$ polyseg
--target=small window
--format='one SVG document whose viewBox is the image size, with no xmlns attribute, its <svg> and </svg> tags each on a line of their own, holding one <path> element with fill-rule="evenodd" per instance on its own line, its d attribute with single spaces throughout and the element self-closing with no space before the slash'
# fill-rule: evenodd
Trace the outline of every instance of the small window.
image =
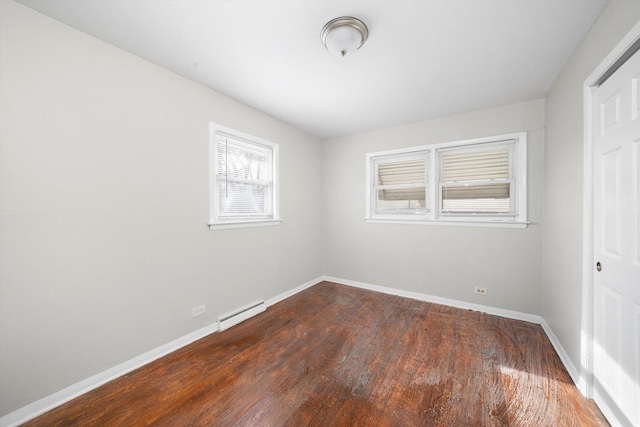
<svg viewBox="0 0 640 427">
<path fill-rule="evenodd" d="M 440 215 L 497 215 L 514 216 L 515 208 L 513 201 L 513 186 L 514 182 L 512 170 L 511 149 L 514 143 L 512 142 L 507 145 L 492 146 L 492 144 L 483 144 L 473 148 L 464 147 L 439 150 L 439 160 L 440 180 L 439 184 L 440 202 Z"/>
<path fill-rule="evenodd" d="M 422 221 L 426 223 L 463 223 L 526 226 L 526 133 L 513 134 L 368 154 L 367 158 L 368 190 L 366 219 L 376 221 Z"/>
<path fill-rule="evenodd" d="M 277 183 L 278 145 L 271 142 L 224 127 L 212 123 L 211 128 L 210 161 L 211 177 L 210 181 L 211 197 L 210 228 L 229 228 L 266 225 L 274 225 L 279 223 L 278 210 L 278 188 Z"/>
<path fill-rule="evenodd" d="M 374 212 L 382 214 L 424 214 L 429 211 L 427 194 L 428 186 L 428 155 L 420 153 L 417 155 L 401 156 L 384 156 L 373 159 L 373 166 L 375 170 L 376 181 L 373 186 Z"/>
</svg>

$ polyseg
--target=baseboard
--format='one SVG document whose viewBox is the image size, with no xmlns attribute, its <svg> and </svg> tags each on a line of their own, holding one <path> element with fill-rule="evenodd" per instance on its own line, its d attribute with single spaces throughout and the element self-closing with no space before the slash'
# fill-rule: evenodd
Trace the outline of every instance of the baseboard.
<svg viewBox="0 0 640 427">
<path fill-rule="evenodd" d="M 445 298 L 432 295 L 398 289 L 382 286 L 369 284 L 356 281 L 328 276 L 324 276 L 323 280 L 336 283 L 384 293 L 413 299 L 428 302 L 464 309 L 468 309 L 508 318 L 530 322 L 530 323 L 541 324 L 542 320 L 542 316 L 515 311 L 466 302 L 458 300 Z"/>
<path fill-rule="evenodd" d="M 88 378 L 15 411 L 0 418 L 0 427 L 10 427 L 17 426 L 102 385 L 181 348 L 218 330 L 217 324 L 212 324 L 170 342 L 107 370 Z M 393 295 L 465 309 L 469 309 L 503 317 L 540 324 L 547 335 L 574 382 L 583 394 L 585 393 L 584 379 L 580 377 L 579 372 L 571 360 L 548 324 L 541 316 L 477 304 L 425 294 L 328 276 L 322 276 L 266 300 L 265 305 L 269 307 L 294 295 L 322 281 L 327 281 Z"/>
<path fill-rule="evenodd" d="M 566 351 L 553 331 L 544 318 L 543 317 L 540 324 L 545 332 L 573 381 L 582 394 L 586 396 L 587 390 L 585 378 L 580 375 L 580 372 L 569 357 Z"/>
<path fill-rule="evenodd" d="M 0 418 L 0 427 L 14 427 L 26 422 L 71 400 L 100 386 L 147 364 L 196 341 L 210 334 L 218 331 L 217 322 L 183 336 L 123 363 L 81 381 L 23 407 Z M 267 307 L 277 303 L 322 281 L 322 276 L 278 295 L 265 301 Z"/>
<path fill-rule="evenodd" d="M 409 298 L 429 302 L 465 309 L 469 309 L 503 317 L 539 324 L 543 329 L 575 384 L 582 394 L 586 396 L 586 380 L 580 374 L 580 372 L 573 363 L 566 351 L 551 328 L 542 316 L 476 304 L 430 295 L 370 284 L 328 276 L 323 276 L 323 280 L 341 284 Z"/>
<path fill-rule="evenodd" d="M 10 427 L 19 425 L 63 404 L 108 382 L 128 373 L 202 338 L 217 331 L 217 324 L 212 324 L 190 333 L 170 342 L 88 378 L 25 406 L 0 418 L 0 427 Z"/>
</svg>

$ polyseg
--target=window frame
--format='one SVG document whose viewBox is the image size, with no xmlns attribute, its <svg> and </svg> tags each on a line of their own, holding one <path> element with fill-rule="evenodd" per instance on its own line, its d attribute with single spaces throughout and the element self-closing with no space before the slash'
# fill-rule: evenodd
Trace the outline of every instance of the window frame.
<svg viewBox="0 0 640 427">
<path fill-rule="evenodd" d="M 209 168 L 210 210 L 208 223 L 210 230 L 278 225 L 281 221 L 279 210 L 279 144 L 211 122 L 210 127 L 209 158 Z M 220 134 L 225 135 L 234 140 L 234 144 L 240 146 L 248 152 L 252 151 L 262 154 L 266 154 L 269 159 L 268 164 L 270 168 L 270 194 L 266 201 L 271 207 L 271 213 L 266 215 L 222 215 L 219 210 L 220 193 L 218 185 L 220 178 L 218 172 L 218 149 L 220 142 L 218 138 Z M 231 179 L 224 177 L 227 183 L 231 181 L 241 182 L 242 180 Z"/>
<path fill-rule="evenodd" d="M 511 218 L 516 218 L 518 210 L 517 201 L 519 193 L 515 187 L 516 182 L 515 171 L 515 153 L 517 149 L 515 140 L 505 140 L 507 141 L 488 142 L 477 144 L 440 148 L 436 150 L 438 173 L 438 200 L 437 217 L 446 217 L 454 221 L 457 218 L 467 219 L 472 218 L 490 217 Z M 447 153 L 470 154 L 494 151 L 505 146 L 508 150 L 509 165 L 508 163 L 508 172 L 509 178 L 505 181 L 485 180 L 481 181 L 444 181 L 443 175 L 444 171 L 443 162 L 443 156 Z M 505 213 L 495 212 L 483 212 L 481 211 L 469 213 L 461 212 L 444 212 L 443 209 L 442 191 L 443 187 L 454 187 L 480 185 L 496 185 L 506 182 L 510 184 L 509 198 L 510 204 L 510 211 Z"/>
<path fill-rule="evenodd" d="M 379 186 L 372 180 L 371 187 L 369 196 L 372 202 L 371 210 L 374 217 L 400 219 L 426 217 L 433 208 L 430 198 L 429 183 L 431 181 L 430 172 L 430 158 L 429 153 L 418 151 L 419 152 L 400 153 L 381 156 L 374 156 L 371 160 L 371 166 L 376 172 L 378 169 L 377 164 L 386 162 L 378 162 L 378 159 L 383 158 L 388 163 L 413 160 L 424 158 L 425 162 L 425 178 L 423 182 L 425 190 L 425 206 L 422 210 L 414 212 L 406 212 L 410 210 L 396 210 L 396 213 L 382 213 L 383 209 L 378 209 L 376 204 L 377 198 L 376 193 L 380 190 L 384 190 L 384 186 Z M 400 185 L 394 185 L 391 187 L 400 188 L 421 188 L 420 184 L 404 184 Z"/>
<path fill-rule="evenodd" d="M 514 133 L 466 140 L 448 142 L 370 153 L 366 154 L 366 203 L 365 222 L 376 223 L 424 224 L 441 225 L 524 228 L 528 225 L 527 218 L 527 132 Z M 458 151 L 465 152 L 482 151 L 488 147 L 509 146 L 510 198 L 513 213 L 471 212 L 442 213 L 441 187 L 448 184 L 442 181 L 442 153 Z M 415 213 L 389 214 L 374 211 L 377 183 L 375 163 L 393 156 L 409 158 L 421 154 L 427 155 L 429 160 L 426 187 L 427 198 L 426 205 L 429 209 L 426 215 L 417 215 Z"/>
</svg>

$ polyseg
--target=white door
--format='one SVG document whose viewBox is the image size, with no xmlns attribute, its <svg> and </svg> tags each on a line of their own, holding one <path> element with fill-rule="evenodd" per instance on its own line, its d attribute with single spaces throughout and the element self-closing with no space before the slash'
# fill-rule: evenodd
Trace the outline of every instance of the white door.
<svg viewBox="0 0 640 427">
<path fill-rule="evenodd" d="M 636 53 L 595 91 L 593 108 L 594 116 L 593 140 L 594 144 L 594 248 L 594 398 L 601 407 L 608 407 L 622 424 L 640 426 L 640 176 L 639 172 L 640 156 L 640 51 Z"/>
</svg>

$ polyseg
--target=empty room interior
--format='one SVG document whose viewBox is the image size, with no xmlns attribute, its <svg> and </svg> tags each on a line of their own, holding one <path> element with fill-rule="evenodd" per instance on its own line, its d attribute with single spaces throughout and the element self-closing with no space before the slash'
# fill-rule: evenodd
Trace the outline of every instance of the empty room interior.
<svg viewBox="0 0 640 427">
<path fill-rule="evenodd" d="M 640 52 L 640 0 L 213 1 L 0 0 L 0 426 L 34 425 L 397 426 L 521 426 L 640 426 Z"/>
</svg>

